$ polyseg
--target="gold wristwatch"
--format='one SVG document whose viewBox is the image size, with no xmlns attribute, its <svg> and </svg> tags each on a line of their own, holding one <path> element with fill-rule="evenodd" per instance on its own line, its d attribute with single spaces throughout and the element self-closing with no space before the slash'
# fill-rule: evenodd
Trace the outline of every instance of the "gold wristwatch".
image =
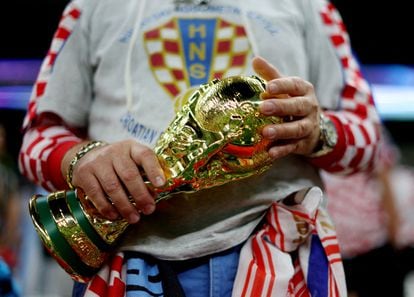
<svg viewBox="0 0 414 297">
<path fill-rule="evenodd" d="M 319 157 L 327 154 L 332 151 L 336 144 L 338 140 L 338 136 L 335 125 L 329 117 L 324 115 L 321 111 L 319 121 L 320 133 L 319 140 L 313 152 L 309 157 Z"/>
</svg>

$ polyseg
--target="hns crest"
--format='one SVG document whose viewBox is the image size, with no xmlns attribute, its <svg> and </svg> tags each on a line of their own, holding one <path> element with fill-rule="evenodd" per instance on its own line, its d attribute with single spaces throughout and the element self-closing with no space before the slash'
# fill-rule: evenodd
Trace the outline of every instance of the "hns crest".
<svg viewBox="0 0 414 297">
<path fill-rule="evenodd" d="M 206 83 L 214 78 L 221 78 L 241 74 L 245 68 L 248 55 L 250 51 L 250 47 L 244 27 L 218 19 L 173 18 L 172 20 L 156 28 L 144 33 L 144 41 L 154 76 L 171 97 L 173 98 L 191 87 Z"/>
</svg>

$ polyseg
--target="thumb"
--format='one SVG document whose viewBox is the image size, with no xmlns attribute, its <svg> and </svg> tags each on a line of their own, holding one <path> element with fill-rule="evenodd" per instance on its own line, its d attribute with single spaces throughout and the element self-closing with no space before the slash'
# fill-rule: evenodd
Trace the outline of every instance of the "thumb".
<svg viewBox="0 0 414 297">
<path fill-rule="evenodd" d="M 252 61 L 252 65 L 254 70 L 257 74 L 258 75 L 267 81 L 278 78 L 282 77 L 282 76 L 278 69 L 274 66 L 261 57 L 254 57 Z"/>
</svg>

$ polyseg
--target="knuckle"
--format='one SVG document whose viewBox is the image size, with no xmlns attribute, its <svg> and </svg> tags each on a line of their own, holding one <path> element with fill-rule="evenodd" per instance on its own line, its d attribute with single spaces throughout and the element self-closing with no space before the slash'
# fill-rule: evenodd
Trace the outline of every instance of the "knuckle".
<svg viewBox="0 0 414 297">
<path fill-rule="evenodd" d="M 296 137 L 299 138 L 303 137 L 306 133 L 307 132 L 307 128 L 305 124 L 306 123 L 300 122 L 299 121 L 296 132 Z"/>
<path fill-rule="evenodd" d="M 109 194 L 109 195 L 113 194 L 117 192 L 121 189 L 121 186 L 119 182 L 115 180 L 109 180 L 104 182 L 104 186 L 105 192 Z"/>
<path fill-rule="evenodd" d="M 300 93 L 303 89 L 303 80 L 301 78 L 297 77 L 292 77 L 293 89 L 294 92 L 296 93 Z"/>
<path fill-rule="evenodd" d="M 299 102 L 297 104 L 297 113 L 301 115 L 305 115 L 308 108 L 307 109 L 307 104 L 305 100 L 299 100 Z"/>
<path fill-rule="evenodd" d="M 131 168 L 128 169 L 126 169 L 121 173 L 122 175 L 122 179 L 127 183 L 131 182 L 136 181 L 138 177 L 138 171 Z"/>
<path fill-rule="evenodd" d="M 92 186 L 88 188 L 87 193 L 88 197 L 97 197 L 99 195 L 100 191 L 99 187 L 97 186 Z"/>
<path fill-rule="evenodd" d="M 140 155 L 144 158 L 152 158 L 154 156 L 154 152 L 148 147 L 142 147 L 140 153 Z"/>
</svg>

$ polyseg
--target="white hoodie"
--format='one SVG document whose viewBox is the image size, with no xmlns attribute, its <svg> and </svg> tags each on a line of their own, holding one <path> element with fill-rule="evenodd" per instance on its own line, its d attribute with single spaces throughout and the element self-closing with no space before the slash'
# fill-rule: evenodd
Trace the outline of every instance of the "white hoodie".
<svg viewBox="0 0 414 297">
<path fill-rule="evenodd" d="M 319 12 L 321 6 L 326 3 L 322 0 L 274 0 L 212 1 L 207 7 L 188 4 L 176 6 L 173 1 L 159 0 L 75 0 L 73 4 L 78 6 L 82 13 L 57 57 L 44 95 L 38 103 L 37 112 L 51 111 L 59 115 L 70 125 L 81 127 L 88 126 L 88 137 L 110 142 L 131 138 L 152 147 L 170 122 L 181 103 L 174 99 L 188 88 L 207 82 L 216 77 L 253 74 L 250 62 L 253 55 L 261 55 L 287 75 L 299 76 L 313 83 L 321 106 L 330 109 L 339 109 L 340 93 L 343 86 L 343 75 L 340 62 L 322 24 Z M 270 170 L 261 175 L 189 195 L 181 195 L 162 203 L 154 214 L 145 218 L 127 232 L 121 249 L 140 251 L 164 259 L 176 260 L 197 257 L 224 250 L 246 240 L 259 223 L 270 204 L 299 189 L 320 184 L 318 171 L 300 157 L 290 156 L 277 161 Z"/>
</svg>

